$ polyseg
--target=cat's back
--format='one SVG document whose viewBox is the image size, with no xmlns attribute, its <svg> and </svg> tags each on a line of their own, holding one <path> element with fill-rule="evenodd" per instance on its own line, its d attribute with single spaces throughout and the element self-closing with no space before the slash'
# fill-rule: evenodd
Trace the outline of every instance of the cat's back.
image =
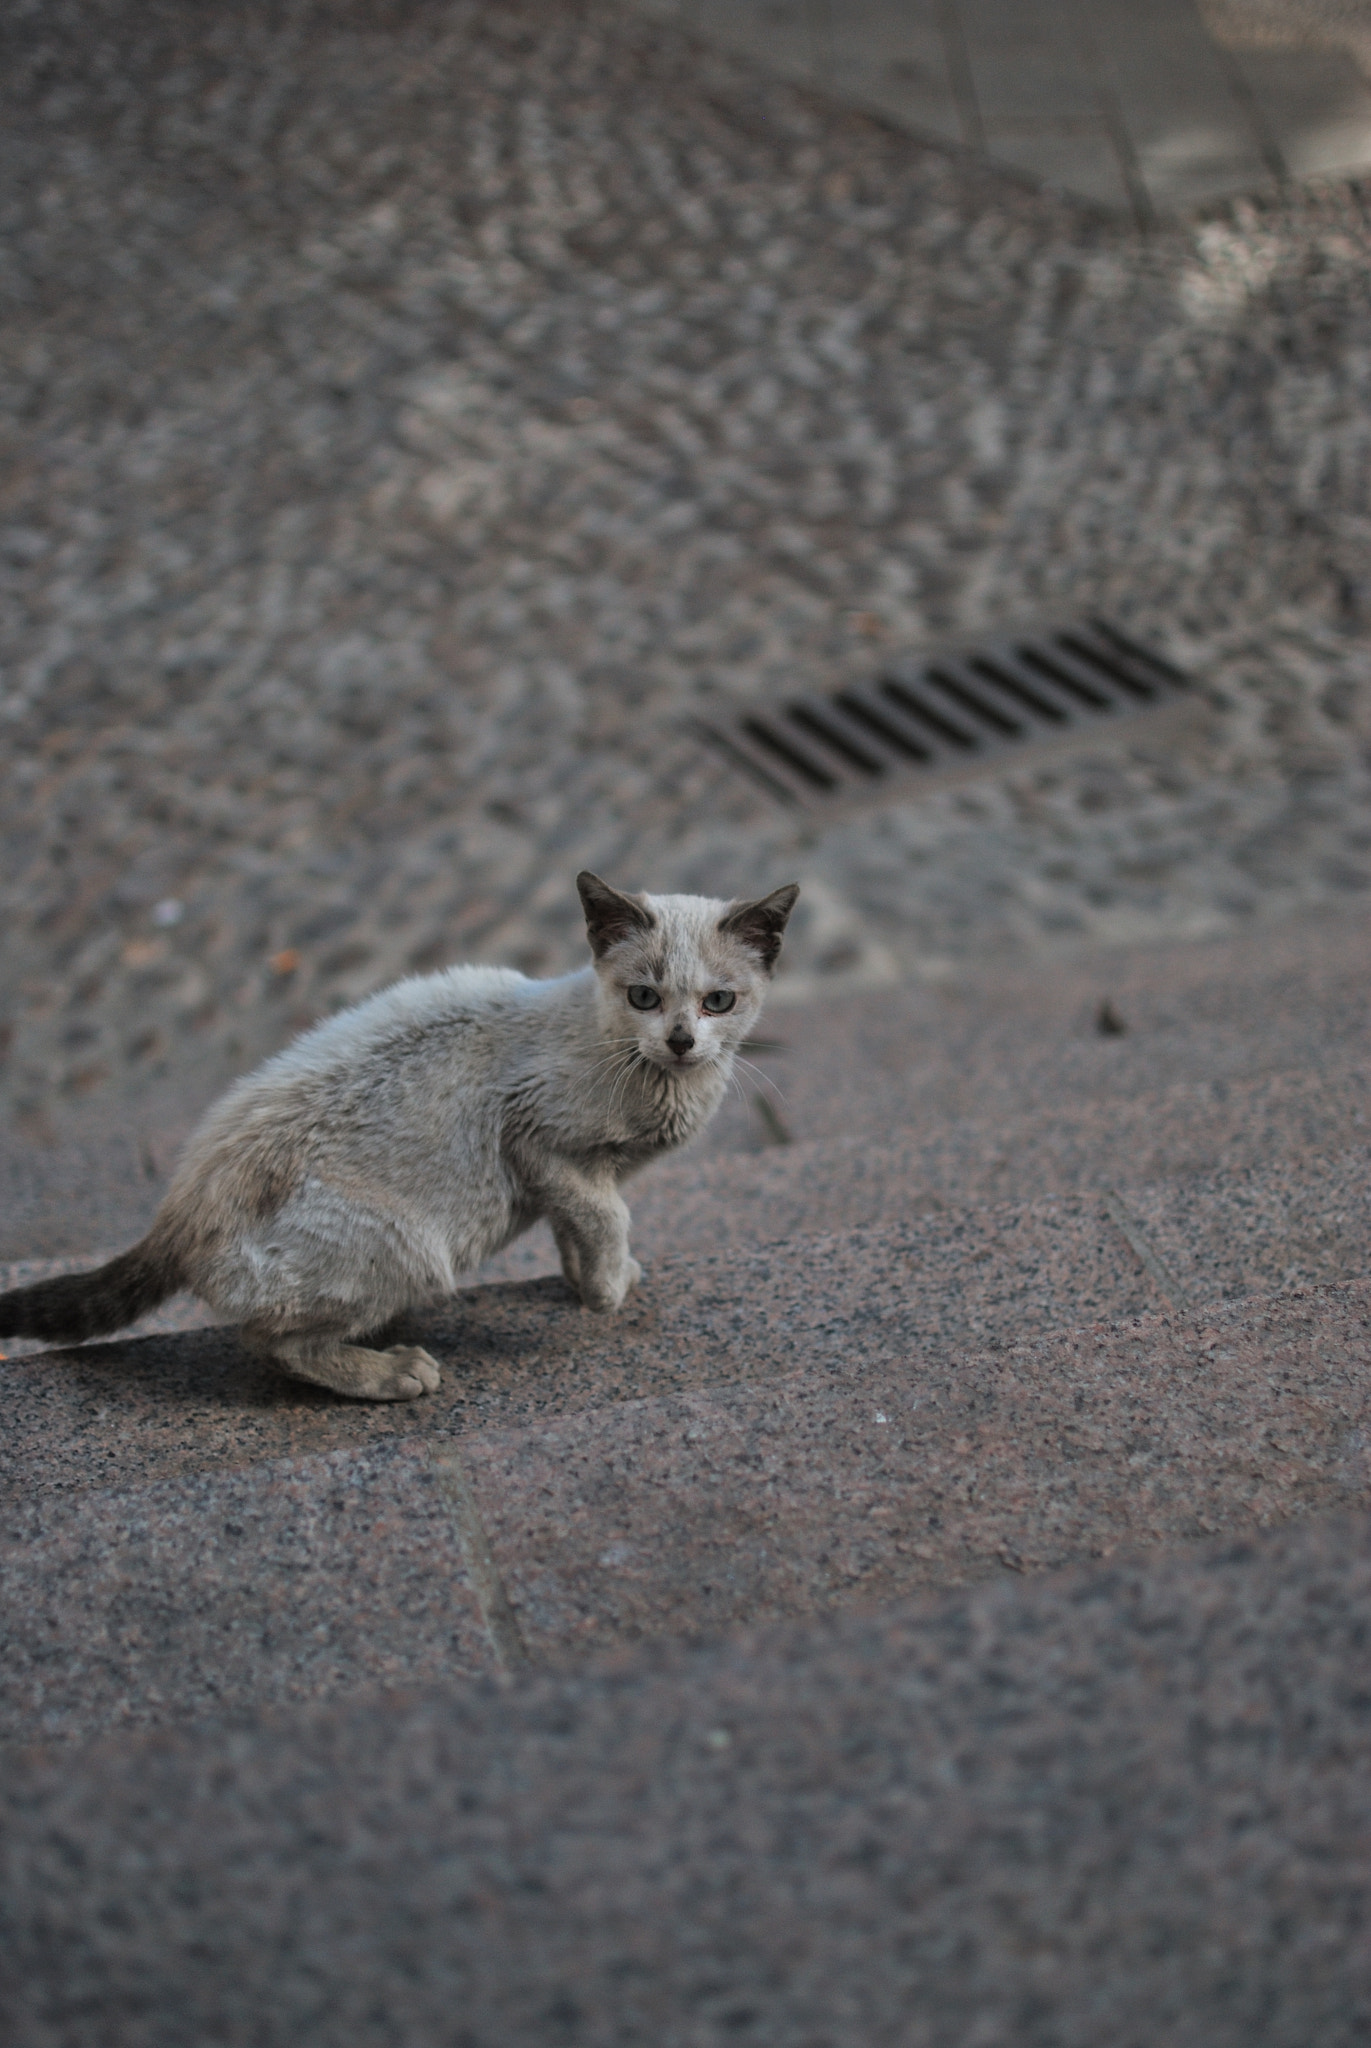
<svg viewBox="0 0 1371 2048">
<path fill-rule="evenodd" d="M 421 1131 L 439 1109 L 460 1096 L 477 1115 L 482 1097 L 495 1097 L 503 1068 L 539 1031 L 550 985 L 508 968 L 463 965 L 398 982 L 313 1027 L 234 1086 L 210 1112 L 191 1141 L 186 1162 L 257 1126 L 307 1125 L 321 1138 L 330 1128 L 340 1134 L 361 1119 L 372 1125 L 412 1123 Z"/>
<path fill-rule="evenodd" d="M 529 1011 L 537 984 L 514 969 L 464 965 L 397 982 L 308 1030 L 239 1086 L 290 1090 L 296 1083 L 343 1082 L 362 1075 L 374 1087 L 383 1074 L 430 1060 L 476 1059 L 512 1034 L 517 1037 L 521 1018 Z"/>
</svg>

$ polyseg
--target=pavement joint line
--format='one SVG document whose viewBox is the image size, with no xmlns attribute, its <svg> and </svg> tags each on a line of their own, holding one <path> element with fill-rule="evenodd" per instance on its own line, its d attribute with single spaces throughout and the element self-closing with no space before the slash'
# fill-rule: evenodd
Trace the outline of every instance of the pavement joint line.
<svg viewBox="0 0 1371 2048">
<path fill-rule="evenodd" d="M 457 1450 L 449 1448 L 439 1453 L 430 1449 L 430 1458 L 452 1514 L 464 1560 L 501 1675 L 508 1679 L 531 1665 L 531 1659 L 500 1572 L 471 1479 Z"/>
<path fill-rule="evenodd" d="M 1098 110 L 1113 147 L 1138 228 L 1145 234 L 1155 230 L 1158 224 L 1156 210 L 1152 202 L 1118 95 L 1109 79 L 1106 65 L 1088 17 L 1077 14 L 1076 25 Z"/>
<path fill-rule="evenodd" d="M 1268 116 L 1232 51 L 1220 48 L 1220 54 L 1231 91 L 1243 111 L 1262 158 L 1269 172 L 1279 187 L 1288 187 L 1291 182 L 1291 174 Z"/>
<path fill-rule="evenodd" d="M 1186 1292 L 1153 1248 L 1139 1223 L 1134 1218 L 1116 1189 L 1107 1186 L 1102 1192 L 1105 1210 L 1128 1243 L 1149 1276 L 1175 1307 L 1187 1311 L 1192 1305 Z"/>
<path fill-rule="evenodd" d="M 954 0 L 941 0 L 938 10 L 938 21 L 945 49 L 949 80 L 965 143 L 974 150 L 985 153 L 987 147 L 985 130 L 976 91 L 965 30 Z"/>
</svg>

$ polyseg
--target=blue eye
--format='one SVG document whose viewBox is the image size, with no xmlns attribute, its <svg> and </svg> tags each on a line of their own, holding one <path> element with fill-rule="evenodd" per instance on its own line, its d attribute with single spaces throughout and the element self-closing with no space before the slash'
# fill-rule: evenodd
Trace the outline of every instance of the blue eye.
<svg viewBox="0 0 1371 2048">
<path fill-rule="evenodd" d="M 737 999 L 736 992 L 724 990 L 716 990 L 704 995 L 701 1006 L 703 1011 L 710 1015 L 723 1015 L 735 1006 Z"/>
<path fill-rule="evenodd" d="M 628 988 L 626 994 L 629 1005 L 637 1011 L 644 1012 L 652 1011 L 661 1007 L 661 998 L 655 989 L 645 985 L 636 985 Z"/>
</svg>

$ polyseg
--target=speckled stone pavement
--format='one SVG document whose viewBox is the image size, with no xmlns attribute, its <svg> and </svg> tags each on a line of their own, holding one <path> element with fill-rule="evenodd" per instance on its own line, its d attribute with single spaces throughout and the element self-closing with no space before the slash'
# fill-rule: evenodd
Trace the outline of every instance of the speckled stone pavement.
<svg viewBox="0 0 1371 2048">
<path fill-rule="evenodd" d="M 138 6 L 10 8 L 3 66 L 3 371 L 4 1101 L 19 1133 L 42 1140 L 197 1102 L 305 1021 L 403 971 L 472 956 L 547 971 L 582 957 L 572 875 L 589 862 L 626 884 L 731 891 L 800 876 L 806 893 L 787 972 L 792 992 L 954 972 L 958 963 L 1224 930 L 1354 897 L 1371 882 L 1368 214 L 1362 190 L 1342 183 L 1230 207 L 1147 238 L 810 96 L 611 5 Z M 698 748 L 680 721 L 703 698 L 865 674 L 888 651 L 1093 606 L 1190 661 L 1212 692 L 1212 715 L 1184 748 L 1133 747 L 802 830 Z"/>
</svg>

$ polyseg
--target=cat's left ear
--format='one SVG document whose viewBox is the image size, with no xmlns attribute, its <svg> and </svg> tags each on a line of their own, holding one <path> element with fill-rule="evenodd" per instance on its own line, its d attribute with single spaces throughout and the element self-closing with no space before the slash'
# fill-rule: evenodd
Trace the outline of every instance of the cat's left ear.
<svg viewBox="0 0 1371 2048">
<path fill-rule="evenodd" d="M 757 956 L 766 973 L 771 974 L 779 954 L 786 925 L 800 891 L 798 884 L 787 884 L 762 899 L 737 905 L 721 919 L 718 928 L 721 932 L 737 939 Z"/>
<path fill-rule="evenodd" d="M 625 937 L 653 929 L 657 920 L 639 899 L 616 890 L 591 871 L 586 870 L 577 875 L 577 885 L 585 913 L 588 937 L 595 957 L 599 958 L 609 947 Z"/>
</svg>

